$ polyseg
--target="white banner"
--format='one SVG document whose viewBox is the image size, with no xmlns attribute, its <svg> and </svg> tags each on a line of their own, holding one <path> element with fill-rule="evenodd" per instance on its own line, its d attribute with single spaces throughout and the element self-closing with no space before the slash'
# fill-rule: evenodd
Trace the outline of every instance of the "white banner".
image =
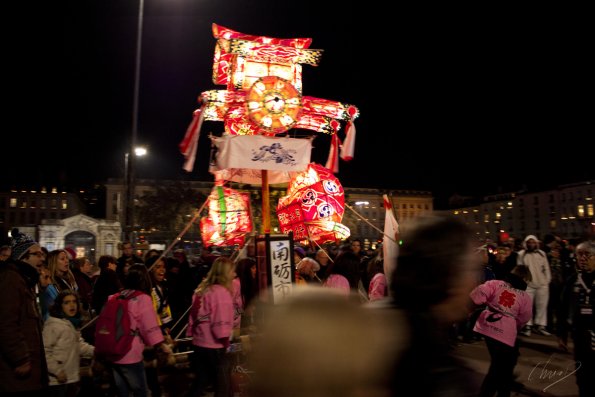
<svg viewBox="0 0 595 397">
<path fill-rule="evenodd" d="M 256 185 L 262 185 L 262 171 L 253 169 L 241 169 L 237 168 L 220 170 L 217 170 L 211 166 L 210 172 L 215 175 L 216 180 L 232 181 L 235 182 Z M 298 172 L 274 171 L 268 171 L 268 184 L 281 184 L 289 182 L 293 176 L 298 174 Z"/>
<path fill-rule="evenodd" d="M 248 169 L 295 172 L 305 170 L 310 161 L 312 145 L 311 139 L 299 139 L 283 137 L 267 137 L 259 135 L 228 135 L 220 137 L 213 137 L 212 140 L 217 149 L 215 158 L 216 162 L 214 171 L 229 169 Z"/>
<path fill-rule="evenodd" d="M 290 239 L 282 240 L 270 241 L 270 271 L 272 283 L 271 287 L 273 296 L 273 303 L 279 303 L 291 295 L 293 289 L 292 276 L 294 269 L 291 263 Z"/>
</svg>

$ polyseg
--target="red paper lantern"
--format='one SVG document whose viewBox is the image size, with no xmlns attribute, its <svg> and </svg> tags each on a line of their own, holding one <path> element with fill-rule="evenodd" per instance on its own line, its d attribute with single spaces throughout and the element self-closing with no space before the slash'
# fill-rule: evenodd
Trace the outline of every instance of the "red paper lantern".
<svg viewBox="0 0 595 397">
<path fill-rule="evenodd" d="M 220 186 L 214 186 L 208 199 L 209 216 L 201 218 L 200 225 L 201 234 L 204 247 L 233 245 L 237 244 L 243 246 L 245 235 L 252 231 L 253 226 L 250 213 L 249 196 L 247 193 L 242 193 L 238 192 L 233 189 Z"/>
<path fill-rule="evenodd" d="M 293 232 L 294 240 L 299 241 L 309 240 L 322 242 L 348 238 L 350 233 L 348 228 L 340 223 L 344 212 L 344 191 L 340 182 L 329 170 L 317 164 L 311 163 L 305 171 L 297 175 L 289 182 L 288 195 L 280 199 L 277 208 L 277 213 L 282 233 Z"/>
</svg>

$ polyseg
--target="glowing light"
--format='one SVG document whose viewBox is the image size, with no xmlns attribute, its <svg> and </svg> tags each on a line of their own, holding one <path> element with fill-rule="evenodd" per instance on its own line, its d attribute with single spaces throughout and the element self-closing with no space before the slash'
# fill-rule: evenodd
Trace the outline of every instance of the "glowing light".
<svg viewBox="0 0 595 397">
<path fill-rule="evenodd" d="M 209 215 L 201 219 L 200 224 L 201 236 L 205 247 L 231 245 L 243 245 L 245 235 L 252 230 L 252 221 L 250 216 L 249 197 L 247 193 L 240 193 L 230 188 L 225 188 L 221 186 L 215 186 L 211 192 L 208 201 Z"/>
<path fill-rule="evenodd" d="M 294 240 L 299 241 L 309 240 L 323 242 L 347 238 L 350 233 L 348 228 L 340 223 L 344 212 L 344 191 L 338 179 L 327 169 L 317 164 L 311 163 L 305 171 L 296 175 L 289 183 L 288 194 L 280 199 L 277 207 L 277 211 L 281 232 L 286 233 L 293 232 Z"/>
</svg>

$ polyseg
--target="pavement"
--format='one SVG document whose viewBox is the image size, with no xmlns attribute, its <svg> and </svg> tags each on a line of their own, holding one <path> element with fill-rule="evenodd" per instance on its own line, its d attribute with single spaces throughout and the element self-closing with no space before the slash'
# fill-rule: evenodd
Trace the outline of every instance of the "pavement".
<svg viewBox="0 0 595 397">
<path fill-rule="evenodd" d="M 534 334 L 529 337 L 519 335 L 520 347 L 520 356 L 515 370 L 516 380 L 524 386 L 518 390 L 512 392 L 512 396 L 571 397 L 579 396 L 574 373 L 575 369 L 575 364 L 572 353 L 573 349 L 572 343 L 568 342 L 570 353 L 559 351 L 556 336 L 543 336 Z M 455 355 L 461 358 L 472 368 L 482 374 L 486 374 L 490 364 L 490 357 L 485 342 L 481 340 L 470 343 L 460 343 L 455 348 Z"/>
</svg>

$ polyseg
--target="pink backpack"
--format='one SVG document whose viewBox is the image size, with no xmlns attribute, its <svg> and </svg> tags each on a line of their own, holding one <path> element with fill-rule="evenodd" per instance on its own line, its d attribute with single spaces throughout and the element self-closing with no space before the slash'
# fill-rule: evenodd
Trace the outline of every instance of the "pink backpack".
<svg viewBox="0 0 595 397">
<path fill-rule="evenodd" d="M 139 334 L 137 330 L 132 330 L 128 308 L 128 304 L 131 299 L 141 294 L 141 291 L 133 290 L 124 290 L 117 294 L 111 295 L 99 315 L 97 321 L 95 335 L 95 354 L 98 358 L 113 362 L 117 361 L 123 357 L 130 351 L 133 339 Z"/>
</svg>

